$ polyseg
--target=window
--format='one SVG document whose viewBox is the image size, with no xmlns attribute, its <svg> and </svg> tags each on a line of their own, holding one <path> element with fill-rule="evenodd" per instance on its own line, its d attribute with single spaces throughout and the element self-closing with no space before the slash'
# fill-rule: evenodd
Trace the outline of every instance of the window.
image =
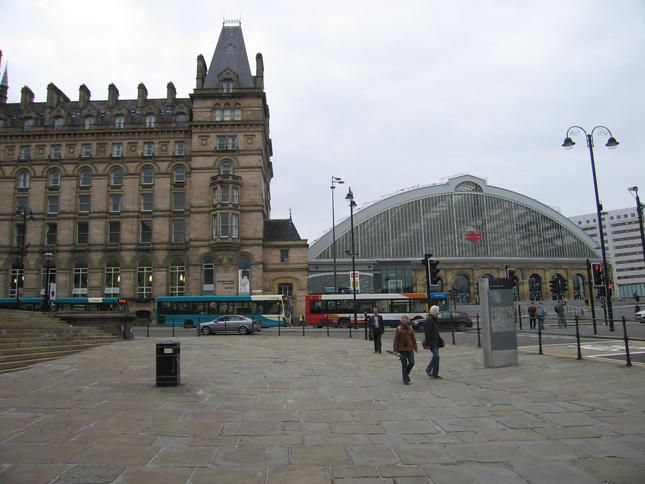
<svg viewBox="0 0 645 484">
<path fill-rule="evenodd" d="M 237 187 L 232 187 L 231 190 L 231 203 L 235 204 L 239 204 L 239 188 Z"/>
<path fill-rule="evenodd" d="M 28 171 L 23 171 L 19 173 L 18 178 L 18 188 L 29 188 L 30 184 L 30 175 Z"/>
<path fill-rule="evenodd" d="M 116 115 L 115 118 L 115 127 L 116 129 L 120 129 L 124 128 L 124 124 L 125 118 L 123 115 Z"/>
<path fill-rule="evenodd" d="M 220 107 L 216 107 L 213 112 L 213 119 L 216 121 L 221 121 L 222 119 L 222 111 Z"/>
<path fill-rule="evenodd" d="M 109 211 L 112 213 L 117 213 L 121 212 L 122 201 L 122 197 L 121 194 L 112 194 L 109 198 Z"/>
<path fill-rule="evenodd" d="M 80 172 L 79 179 L 79 186 L 86 187 L 88 187 L 92 185 L 92 175 L 91 170 L 87 169 L 85 169 Z"/>
<path fill-rule="evenodd" d="M 79 195 L 79 199 L 78 210 L 81 213 L 89 213 L 90 211 L 90 195 Z"/>
<path fill-rule="evenodd" d="M 237 136 L 217 136 L 217 150 L 237 150 Z"/>
<path fill-rule="evenodd" d="M 114 143 L 112 147 L 112 157 L 117 158 L 119 158 L 123 156 L 123 147 L 122 143 Z"/>
<path fill-rule="evenodd" d="M 239 215 L 224 212 L 213 216 L 213 233 L 215 238 L 219 237 L 222 238 L 238 238 L 238 225 Z M 219 221 L 219 227 L 217 226 Z"/>
<path fill-rule="evenodd" d="M 144 212 L 151 212 L 153 208 L 153 197 L 152 193 L 143 193 L 145 194 L 141 194 L 141 211 Z"/>
<path fill-rule="evenodd" d="M 185 154 L 185 142 L 176 142 L 175 145 L 174 151 L 174 155 L 179 156 L 184 156 Z"/>
<path fill-rule="evenodd" d="M 223 92 L 227 93 L 231 93 L 233 90 L 233 81 L 231 80 L 224 80 L 222 84 L 223 86 Z"/>
<path fill-rule="evenodd" d="M 20 160 L 22 161 L 26 161 L 30 159 L 30 146 L 21 146 L 20 151 Z"/>
<path fill-rule="evenodd" d="M 14 228 L 14 246 L 17 247 L 22 247 L 24 244 L 24 240 L 25 234 L 24 230 L 25 228 L 23 224 L 16 224 Z"/>
<path fill-rule="evenodd" d="M 219 202 L 219 191 L 218 187 L 214 187 L 212 191 L 212 196 L 213 204 L 218 204 Z"/>
<path fill-rule="evenodd" d="M 92 154 L 92 145 L 90 144 L 82 144 L 81 151 L 81 158 L 90 158 Z"/>
<path fill-rule="evenodd" d="M 186 114 L 182 113 L 178 113 L 176 116 L 176 125 L 179 127 L 184 127 L 186 124 Z"/>
<path fill-rule="evenodd" d="M 89 271 L 86 263 L 82 261 L 76 263 L 74 267 L 73 274 L 73 285 L 72 294 L 76 297 L 81 296 L 85 296 L 87 293 L 88 281 L 88 277 Z"/>
<path fill-rule="evenodd" d="M 177 167 L 173 172 L 173 183 L 177 184 L 181 184 L 185 183 L 185 175 L 186 173 L 185 168 L 181 167 Z"/>
<path fill-rule="evenodd" d="M 63 127 L 64 121 L 63 117 L 59 116 L 56 116 L 54 119 L 54 130 L 61 130 Z"/>
<path fill-rule="evenodd" d="M 231 214 L 231 237 L 233 238 L 237 238 L 238 236 L 238 221 L 239 217 L 238 214 Z"/>
<path fill-rule="evenodd" d="M 228 203 L 229 201 L 229 187 L 227 186 L 224 186 L 220 187 L 220 202 L 223 203 Z"/>
<path fill-rule="evenodd" d="M 152 156 L 154 155 L 154 151 L 153 146 L 154 146 L 152 142 L 145 142 L 144 145 L 143 156 Z"/>
<path fill-rule="evenodd" d="M 56 245 L 57 241 L 57 223 L 46 223 L 45 226 L 45 245 Z"/>
<path fill-rule="evenodd" d="M 182 296 L 185 292 L 185 267 L 181 260 L 172 260 L 170 267 L 170 285 L 169 290 L 170 296 Z"/>
<path fill-rule="evenodd" d="M 219 233 L 218 230 L 218 215 L 216 214 L 215 213 L 212 217 L 212 224 L 213 234 L 213 238 L 218 238 Z"/>
<path fill-rule="evenodd" d="M 59 209 L 59 196 L 48 196 L 47 199 L 47 214 L 54 214 L 58 213 Z"/>
<path fill-rule="evenodd" d="M 220 170 L 220 174 L 223 175 L 232 175 L 233 173 L 233 167 L 232 163 L 228 162 L 225 162 L 221 165 Z"/>
<path fill-rule="evenodd" d="M 113 186 L 121 186 L 123 183 L 123 170 L 120 168 L 116 168 L 111 171 L 110 176 L 110 185 Z"/>
<path fill-rule="evenodd" d="M 60 171 L 56 170 L 52 170 L 49 174 L 48 179 L 48 186 L 51 187 L 60 187 L 61 177 Z"/>
<path fill-rule="evenodd" d="M 21 207 L 29 207 L 29 197 L 19 196 L 16 201 L 16 207 L 17 209 Z"/>
<path fill-rule="evenodd" d="M 240 106 L 241 105 L 236 105 L 234 109 L 234 120 L 242 120 L 242 110 Z"/>
<path fill-rule="evenodd" d="M 283 263 L 288 263 L 289 261 L 289 250 L 287 249 L 284 249 L 280 250 L 280 262 Z"/>
<path fill-rule="evenodd" d="M 89 244 L 89 222 L 77 222 L 77 231 L 76 244 Z"/>
<path fill-rule="evenodd" d="M 120 281 L 120 267 L 116 261 L 110 260 L 105 268 L 105 281 L 104 294 L 107 296 L 111 295 L 113 296 L 118 295 L 119 291 Z"/>
<path fill-rule="evenodd" d="M 185 209 L 185 193 L 182 192 L 172 193 L 172 210 L 175 211 L 184 211 Z"/>
<path fill-rule="evenodd" d="M 31 131 L 33 128 L 34 124 L 34 120 L 31 118 L 27 118 L 24 122 L 24 130 L 27 131 Z"/>
<path fill-rule="evenodd" d="M 108 244 L 120 244 L 120 222 L 118 221 L 108 222 Z"/>
<path fill-rule="evenodd" d="M 150 261 L 146 259 L 142 259 L 137 268 L 137 297 L 144 298 L 150 298 L 152 294 L 153 269 Z"/>
<path fill-rule="evenodd" d="M 291 297 L 293 297 L 293 284 L 289 283 L 280 283 L 282 284 L 278 284 L 277 290 L 279 294 Z"/>
<path fill-rule="evenodd" d="M 209 258 L 204 261 L 203 266 L 203 295 L 214 295 L 214 269 L 215 267 L 212 259 Z"/>
<path fill-rule="evenodd" d="M 171 239 L 172 243 L 184 243 L 184 220 L 172 220 L 172 230 Z"/>
<path fill-rule="evenodd" d="M 87 129 L 92 129 L 94 125 L 94 116 L 88 115 L 90 116 L 85 116 L 84 121 L 84 129 L 89 130 Z"/>
<path fill-rule="evenodd" d="M 152 221 L 140 221 L 140 243 L 152 243 Z"/>
<path fill-rule="evenodd" d="M 156 119 L 154 114 L 147 114 L 145 118 L 145 127 L 148 128 L 154 128 Z"/>
<path fill-rule="evenodd" d="M 230 105 L 225 105 L 224 110 L 224 120 L 226 121 L 230 121 L 231 119 L 231 110 Z"/>
<path fill-rule="evenodd" d="M 154 184 L 154 172 L 152 168 L 146 168 L 142 171 L 141 176 L 141 184 L 144 185 L 150 185 Z"/>
<path fill-rule="evenodd" d="M 220 237 L 223 238 L 228 238 L 230 235 L 229 224 L 229 220 L 230 214 L 226 213 L 221 213 L 219 219 L 220 217 Z"/>
<path fill-rule="evenodd" d="M 60 159 L 61 157 L 61 145 L 51 145 L 50 159 Z"/>
</svg>

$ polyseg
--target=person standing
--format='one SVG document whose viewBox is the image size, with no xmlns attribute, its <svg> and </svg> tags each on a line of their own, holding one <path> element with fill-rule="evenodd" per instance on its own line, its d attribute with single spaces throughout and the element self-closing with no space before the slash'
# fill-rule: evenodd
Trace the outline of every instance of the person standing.
<svg viewBox="0 0 645 484">
<path fill-rule="evenodd" d="M 383 317 L 378 314 L 378 309 L 376 306 L 373 310 L 373 314 L 368 317 L 368 323 L 370 331 L 372 332 L 374 345 L 374 353 L 381 353 L 382 347 L 382 335 L 384 332 Z"/>
<path fill-rule="evenodd" d="M 402 368 L 402 377 L 405 385 L 409 385 L 411 380 L 409 375 L 415 363 L 414 353 L 418 351 L 416 339 L 414 331 L 409 324 L 409 316 L 405 313 L 401 318 L 401 325 L 396 328 L 393 344 L 393 355 L 399 355 Z"/>
<path fill-rule="evenodd" d="M 532 300 L 527 310 L 529 316 L 530 328 L 531 329 L 535 329 L 536 327 L 536 316 L 537 308 Z"/>
<path fill-rule="evenodd" d="M 547 313 L 545 308 L 542 302 L 540 301 L 537 308 L 536 314 L 538 322 L 539 330 L 542 331 L 545 329 L 544 324 Z"/>
<path fill-rule="evenodd" d="M 432 357 L 426 369 L 427 376 L 437 379 L 441 379 L 442 377 L 438 375 L 440 358 L 439 351 L 439 334 L 437 322 L 437 316 L 439 312 L 439 307 L 435 305 L 430 308 L 429 315 L 425 323 L 425 340 L 426 348 L 431 350 L 432 354 Z"/>
<path fill-rule="evenodd" d="M 558 328 L 562 327 L 567 328 L 567 326 L 565 314 L 565 310 L 566 300 L 558 300 L 558 301 L 555 306 L 554 309 L 557 314 L 558 320 Z"/>
</svg>

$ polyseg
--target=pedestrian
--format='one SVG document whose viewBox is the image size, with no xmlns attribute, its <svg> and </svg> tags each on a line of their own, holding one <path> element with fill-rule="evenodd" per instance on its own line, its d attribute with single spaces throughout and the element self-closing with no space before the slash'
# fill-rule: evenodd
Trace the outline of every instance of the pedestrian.
<svg viewBox="0 0 645 484">
<path fill-rule="evenodd" d="M 638 293 L 637 295 L 636 291 L 633 296 L 637 304 L 638 302 L 639 304 L 640 298 L 639 294 Z"/>
<path fill-rule="evenodd" d="M 566 300 L 558 300 L 554 308 L 558 318 L 558 328 L 562 327 L 567 328 L 567 324 L 565 314 L 565 310 Z"/>
<path fill-rule="evenodd" d="M 544 324 L 547 313 L 545 308 L 542 302 L 540 301 L 537 308 L 536 314 L 538 321 L 538 326 L 540 331 L 543 331 L 545 329 Z"/>
<path fill-rule="evenodd" d="M 409 324 L 409 316 L 405 313 L 401 318 L 401 325 L 396 328 L 393 344 L 393 355 L 399 355 L 402 368 L 402 377 L 405 385 L 410 385 L 410 373 L 415 364 L 414 353 L 418 351 L 417 343 L 414 331 Z"/>
<path fill-rule="evenodd" d="M 530 329 L 532 329 L 536 328 L 536 313 L 538 308 L 535 306 L 534 301 L 531 301 L 529 307 L 527 308 L 528 316 L 529 314 Z"/>
<path fill-rule="evenodd" d="M 304 323 L 305 319 L 303 314 L 301 314 L 299 318 L 299 324 L 300 326 L 304 326 Z"/>
<path fill-rule="evenodd" d="M 427 376 L 437 379 L 443 378 L 438 374 L 439 370 L 440 357 L 439 352 L 439 343 L 440 337 L 437 322 L 437 316 L 439 312 L 439 306 L 431 306 L 429 315 L 425 322 L 425 348 L 429 349 L 432 353 L 431 359 L 426 369 Z"/>
<path fill-rule="evenodd" d="M 372 315 L 368 316 L 368 323 L 370 331 L 372 332 L 374 345 L 374 353 L 381 353 L 382 347 L 382 335 L 384 331 L 383 317 L 378 314 L 378 308 L 374 307 Z"/>
</svg>

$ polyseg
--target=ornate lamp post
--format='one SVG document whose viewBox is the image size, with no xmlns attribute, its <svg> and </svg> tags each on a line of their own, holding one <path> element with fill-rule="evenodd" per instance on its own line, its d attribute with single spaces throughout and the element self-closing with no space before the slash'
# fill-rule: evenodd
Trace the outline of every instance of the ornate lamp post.
<svg viewBox="0 0 645 484">
<path fill-rule="evenodd" d="M 354 229 L 353 214 L 356 203 L 350 186 L 348 193 L 345 198 L 349 202 L 350 212 L 351 242 L 351 254 L 348 250 L 348 255 L 351 255 L 352 259 L 352 271 L 350 279 L 350 285 L 353 295 L 354 323 L 357 324 L 357 310 L 356 293 L 357 289 L 356 278 L 355 259 L 356 253 L 355 248 Z M 365 339 L 368 340 L 367 329 L 367 324 L 365 321 Z M 351 328 L 350 333 L 351 335 Z"/>
<path fill-rule="evenodd" d="M 337 275 L 337 261 L 336 246 L 335 223 L 334 192 L 336 184 L 343 184 L 345 183 L 341 178 L 332 176 L 330 190 L 331 188 L 332 214 L 332 235 L 333 239 L 332 244 L 333 266 L 333 271 L 334 293 L 338 292 Z"/>
<path fill-rule="evenodd" d="M 19 205 L 15 214 L 22 218 L 20 248 L 20 258 L 19 262 L 20 266 L 20 272 L 16 284 L 16 301 L 19 305 L 23 295 L 24 281 L 24 260 L 28 246 L 26 243 L 26 234 L 27 222 L 28 220 L 33 221 L 34 219 L 32 209 L 23 205 Z"/>
<path fill-rule="evenodd" d="M 46 279 L 45 291 L 44 295 L 41 309 L 43 312 L 47 312 L 51 311 L 50 299 L 51 297 L 51 263 L 54 257 L 54 256 L 51 252 L 47 252 L 43 256 L 46 262 L 45 264 L 46 276 L 45 281 Z"/>
<path fill-rule="evenodd" d="M 567 131 L 567 135 L 562 146 L 567 150 L 572 149 L 575 144 L 571 139 L 571 135 L 577 136 L 584 132 L 587 143 L 589 149 L 594 188 L 600 243 L 601 247 L 604 277 L 604 285 L 606 297 L 610 331 L 614 331 L 614 327 L 612 303 L 612 295 L 609 289 L 610 284 L 602 220 L 602 206 L 599 199 L 593 147 L 594 147 L 593 136 L 594 132 L 601 136 L 608 136 L 608 140 L 605 146 L 611 149 L 615 149 L 619 143 L 612 135 L 609 129 L 603 126 L 596 126 L 588 134 L 582 127 L 576 126 L 572 126 Z"/>
</svg>

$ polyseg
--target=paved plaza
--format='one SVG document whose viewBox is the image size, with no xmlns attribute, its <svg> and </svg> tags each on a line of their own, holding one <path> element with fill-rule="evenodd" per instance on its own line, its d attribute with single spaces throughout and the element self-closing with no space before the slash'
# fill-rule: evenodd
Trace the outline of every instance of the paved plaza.
<svg viewBox="0 0 645 484">
<path fill-rule="evenodd" d="M 520 352 L 518 366 L 484 369 L 482 349 L 472 345 L 451 345 L 441 350 L 441 381 L 428 378 L 424 370 L 431 353 L 420 350 L 409 387 L 402 384 L 399 359 L 386 353 L 377 354 L 364 338 L 324 338 L 263 332 L 256 336 L 179 337 L 181 370 L 179 387 L 157 387 L 155 383 L 156 344 L 165 339 L 139 337 L 34 366 L 29 369 L 0 375 L 0 483 L 157 483 L 169 484 L 234 483 L 305 484 L 332 483 L 464 483 L 645 483 L 645 367 L 606 361 Z"/>
</svg>

